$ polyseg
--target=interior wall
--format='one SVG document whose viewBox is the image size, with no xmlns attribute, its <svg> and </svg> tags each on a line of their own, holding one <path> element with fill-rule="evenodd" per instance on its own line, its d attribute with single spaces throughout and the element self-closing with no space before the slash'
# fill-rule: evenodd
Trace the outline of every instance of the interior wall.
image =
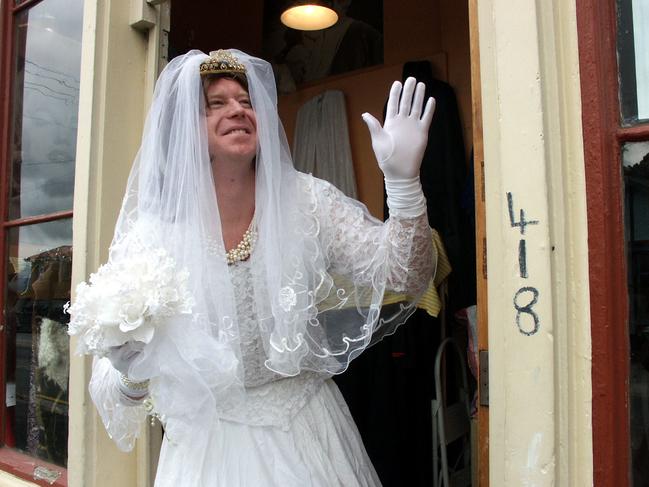
<svg viewBox="0 0 649 487">
<path fill-rule="evenodd" d="M 261 56 L 262 48 L 263 20 L 264 0 L 248 0 L 244 2 L 217 2 L 213 0 L 192 0 L 181 3 L 172 1 L 171 12 L 171 26 L 169 36 L 170 58 L 193 49 L 199 49 L 206 53 L 218 49 L 236 48 L 255 56 Z"/>
<path fill-rule="evenodd" d="M 384 0 L 384 63 L 388 65 L 399 64 L 405 61 L 423 58 L 440 51 L 442 47 L 442 31 L 440 27 L 440 2 L 449 0 L 404 0 L 397 2 Z"/>
</svg>

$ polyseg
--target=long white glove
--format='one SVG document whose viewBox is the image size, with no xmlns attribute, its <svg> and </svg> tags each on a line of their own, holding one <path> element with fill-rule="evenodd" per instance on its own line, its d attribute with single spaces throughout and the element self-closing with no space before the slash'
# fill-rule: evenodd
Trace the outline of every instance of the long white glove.
<svg viewBox="0 0 649 487">
<path fill-rule="evenodd" d="M 366 112 L 362 116 L 369 129 L 372 141 L 372 146 L 385 180 L 388 206 L 391 214 L 406 217 L 417 217 L 425 212 L 426 204 L 419 178 L 419 172 L 428 137 L 428 132 L 434 113 L 435 101 L 431 96 L 424 107 L 425 85 L 411 77 L 406 80 L 404 85 L 397 81 L 392 84 L 388 101 L 384 126 L 382 127 L 376 118 Z"/>
<path fill-rule="evenodd" d="M 140 382 L 131 381 L 128 377 L 130 367 L 133 362 L 141 353 L 145 344 L 141 342 L 132 341 L 116 347 L 111 347 L 106 357 L 111 361 L 112 366 L 120 373 L 119 387 L 122 392 L 130 398 L 141 398 L 148 394 L 148 381 Z"/>
</svg>

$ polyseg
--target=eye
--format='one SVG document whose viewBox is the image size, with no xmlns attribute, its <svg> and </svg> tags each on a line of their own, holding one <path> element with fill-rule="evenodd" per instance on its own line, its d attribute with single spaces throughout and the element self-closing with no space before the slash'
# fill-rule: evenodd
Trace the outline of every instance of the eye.
<svg viewBox="0 0 649 487">
<path fill-rule="evenodd" d="M 246 108 L 252 108 L 252 104 L 250 99 L 249 98 L 245 98 L 240 100 L 240 105 Z"/>
<path fill-rule="evenodd" d="M 223 100 L 219 99 L 213 99 L 208 101 L 208 107 L 211 108 L 218 108 L 223 106 L 224 104 Z"/>
</svg>

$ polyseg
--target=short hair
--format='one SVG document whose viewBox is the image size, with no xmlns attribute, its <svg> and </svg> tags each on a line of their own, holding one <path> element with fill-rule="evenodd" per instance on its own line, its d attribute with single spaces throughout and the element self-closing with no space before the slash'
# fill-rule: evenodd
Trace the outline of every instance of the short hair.
<svg viewBox="0 0 649 487">
<path fill-rule="evenodd" d="M 230 79 L 237 82 L 248 92 L 249 91 L 247 78 L 244 73 L 228 72 L 221 73 L 214 73 L 202 75 L 202 84 L 204 92 L 206 93 L 209 86 L 213 82 L 219 79 Z"/>
</svg>

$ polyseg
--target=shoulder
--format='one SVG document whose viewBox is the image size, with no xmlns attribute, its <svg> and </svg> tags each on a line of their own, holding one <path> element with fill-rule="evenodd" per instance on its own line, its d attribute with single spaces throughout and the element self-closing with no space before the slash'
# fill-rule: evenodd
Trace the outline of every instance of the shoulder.
<svg viewBox="0 0 649 487">
<path fill-rule="evenodd" d="M 303 173 L 298 171 L 297 174 L 298 186 L 302 188 L 308 189 L 317 194 L 324 193 L 343 193 L 339 189 L 328 181 L 316 177 L 312 174 Z"/>
<path fill-rule="evenodd" d="M 325 196 L 337 196 L 338 194 L 342 195 L 342 192 L 335 186 L 331 183 L 325 180 L 316 177 L 311 174 L 300 172 L 298 172 L 297 183 L 298 181 L 298 187 L 318 198 Z"/>
<path fill-rule="evenodd" d="M 297 171 L 298 184 L 301 186 L 316 187 L 333 187 L 333 185 L 327 181 L 316 177 L 309 173 L 305 173 L 303 172 Z"/>
</svg>

